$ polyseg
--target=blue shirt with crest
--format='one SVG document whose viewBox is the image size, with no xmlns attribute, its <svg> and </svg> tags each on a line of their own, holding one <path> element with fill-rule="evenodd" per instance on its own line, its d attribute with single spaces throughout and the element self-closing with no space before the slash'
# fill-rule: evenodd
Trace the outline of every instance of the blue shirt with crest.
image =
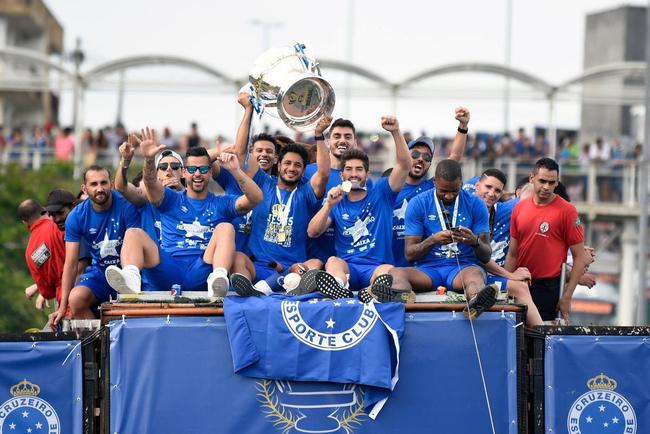
<svg viewBox="0 0 650 434">
<path fill-rule="evenodd" d="M 406 211 L 405 226 L 405 236 L 419 236 L 423 239 L 442 230 L 440 219 L 436 206 L 435 188 L 420 194 L 411 200 Z M 475 195 L 461 189 L 458 196 L 458 211 L 455 226 L 462 226 L 470 229 L 477 235 L 484 233 L 489 233 L 489 218 L 487 208 L 483 201 Z M 448 265 L 457 263 L 455 256 L 449 257 L 448 252 L 451 244 L 441 245 L 435 244 L 426 255 L 416 261 L 416 264 L 425 265 Z M 478 263 L 472 247 L 458 242 L 457 246 L 459 251 L 458 259 L 465 262 Z M 454 203 L 446 205 L 440 201 L 441 210 L 447 209 L 450 223 L 454 214 Z"/>
<path fill-rule="evenodd" d="M 105 211 L 96 211 L 93 207 L 90 199 L 84 201 L 72 209 L 66 220 L 65 227 L 65 241 L 83 243 L 85 240 L 92 259 L 92 264 L 104 268 L 110 265 L 120 265 L 120 254 L 126 230 L 133 227 L 137 228 L 141 227 L 140 220 L 140 215 L 136 207 L 129 202 L 118 192 L 113 189 L 111 206 Z"/>
<path fill-rule="evenodd" d="M 433 179 L 427 179 L 417 185 L 413 185 L 406 183 L 403 188 L 399 191 L 395 200 L 393 215 L 393 227 L 392 248 L 396 267 L 407 267 L 413 265 L 405 259 L 405 245 L 404 241 L 405 219 L 406 211 L 409 201 L 420 193 L 433 189 L 434 185 Z"/>
</svg>

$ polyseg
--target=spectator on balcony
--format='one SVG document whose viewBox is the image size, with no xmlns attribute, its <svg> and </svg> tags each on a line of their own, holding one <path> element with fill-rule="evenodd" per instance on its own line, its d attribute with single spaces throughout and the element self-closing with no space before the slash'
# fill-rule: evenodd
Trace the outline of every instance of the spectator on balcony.
<svg viewBox="0 0 650 434">
<path fill-rule="evenodd" d="M 74 139 L 72 132 L 72 128 L 67 127 L 62 130 L 59 130 L 55 142 L 55 155 L 57 159 L 61 160 L 70 161 L 72 156 L 72 152 L 75 146 Z"/>
<path fill-rule="evenodd" d="M 528 149 L 530 146 L 530 139 L 525 133 L 525 128 L 519 128 L 516 140 L 514 142 L 514 147 L 517 155 L 520 157 L 528 154 Z"/>
<path fill-rule="evenodd" d="M 535 158 L 540 158 L 546 155 L 548 150 L 548 143 L 545 139 L 543 135 L 537 135 L 535 139 L 534 145 L 530 149 L 530 157 Z"/>
<path fill-rule="evenodd" d="M 32 137 L 30 138 L 29 145 L 32 148 L 42 149 L 48 147 L 48 138 L 43 128 L 41 127 L 35 127 L 33 130 Z"/>
</svg>

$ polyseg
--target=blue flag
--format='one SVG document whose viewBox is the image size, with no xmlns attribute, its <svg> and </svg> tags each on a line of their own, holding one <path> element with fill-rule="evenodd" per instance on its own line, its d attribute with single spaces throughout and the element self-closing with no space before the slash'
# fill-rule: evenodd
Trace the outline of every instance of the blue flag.
<svg viewBox="0 0 650 434">
<path fill-rule="evenodd" d="M 83 410 L 82 389 L 82 366 L 80 341 L 0 342 L 0 433 L 17 433 L 78 434 L 82 433 Z"/>
<path fill-rule="evenodd" d="M 399 340 L 404 330 L 404 305 L 400 303 L 373 303 L 365 304 L 355 299 L 328 300 L 317 294 L 310 294 L 300 297 L 289 297 L 277 294 L 265 297 L 227 297 L 224 302 L 224 312 L 235 372 L 248 377 L 278 380 L 313 381 L 367 385 L 366 407 L 384 400 L 396 384 L 399 359 Z"/>
<path fill-rule="evenodd" d="M 589 434 L 602 433 L 617 433 L 634 434 L 647 433 L 650 422 L 650 391 L 647 386 L 650 382 L 650 373 L 647 362 L 650 358 L 650 349 L 645 336 L 563 336 L 547 336 L 545 360 L 545 421 L 546 431 Z"/>
</svg>

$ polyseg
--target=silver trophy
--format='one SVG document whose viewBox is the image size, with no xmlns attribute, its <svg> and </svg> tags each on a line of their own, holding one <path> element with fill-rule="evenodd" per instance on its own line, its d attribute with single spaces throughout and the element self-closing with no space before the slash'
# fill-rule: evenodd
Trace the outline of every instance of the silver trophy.
<svg viewBox="0 0 650 434">
<path fill-rule="evenodd" d="M 254 88 L 254 95 L 264 111 L 272 115 L 277 115 L 289 127 L 297 131 L 309 131 L 313 130 L 319 119 L 326 115 L 332 115 L 335 103 L 335 96 L 332 86 L 320 76 L 318 65 L 304 44 L 297 43 L 293 46 L 286 46 L 269 49 L 258 57 L 248 79 Z"/>
</svg>

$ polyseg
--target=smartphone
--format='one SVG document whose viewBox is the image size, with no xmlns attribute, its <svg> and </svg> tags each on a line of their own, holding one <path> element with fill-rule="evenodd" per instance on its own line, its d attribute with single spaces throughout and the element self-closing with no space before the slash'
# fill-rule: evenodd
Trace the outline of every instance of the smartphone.
<svg viewBox="0 0 650 434">
<path fill-rule="evenodd" d="M 461 231 L 461 227 L 460 226 L 456 226 L 449 229 L 453 232 L 459 232 Z"/>
</svg>

